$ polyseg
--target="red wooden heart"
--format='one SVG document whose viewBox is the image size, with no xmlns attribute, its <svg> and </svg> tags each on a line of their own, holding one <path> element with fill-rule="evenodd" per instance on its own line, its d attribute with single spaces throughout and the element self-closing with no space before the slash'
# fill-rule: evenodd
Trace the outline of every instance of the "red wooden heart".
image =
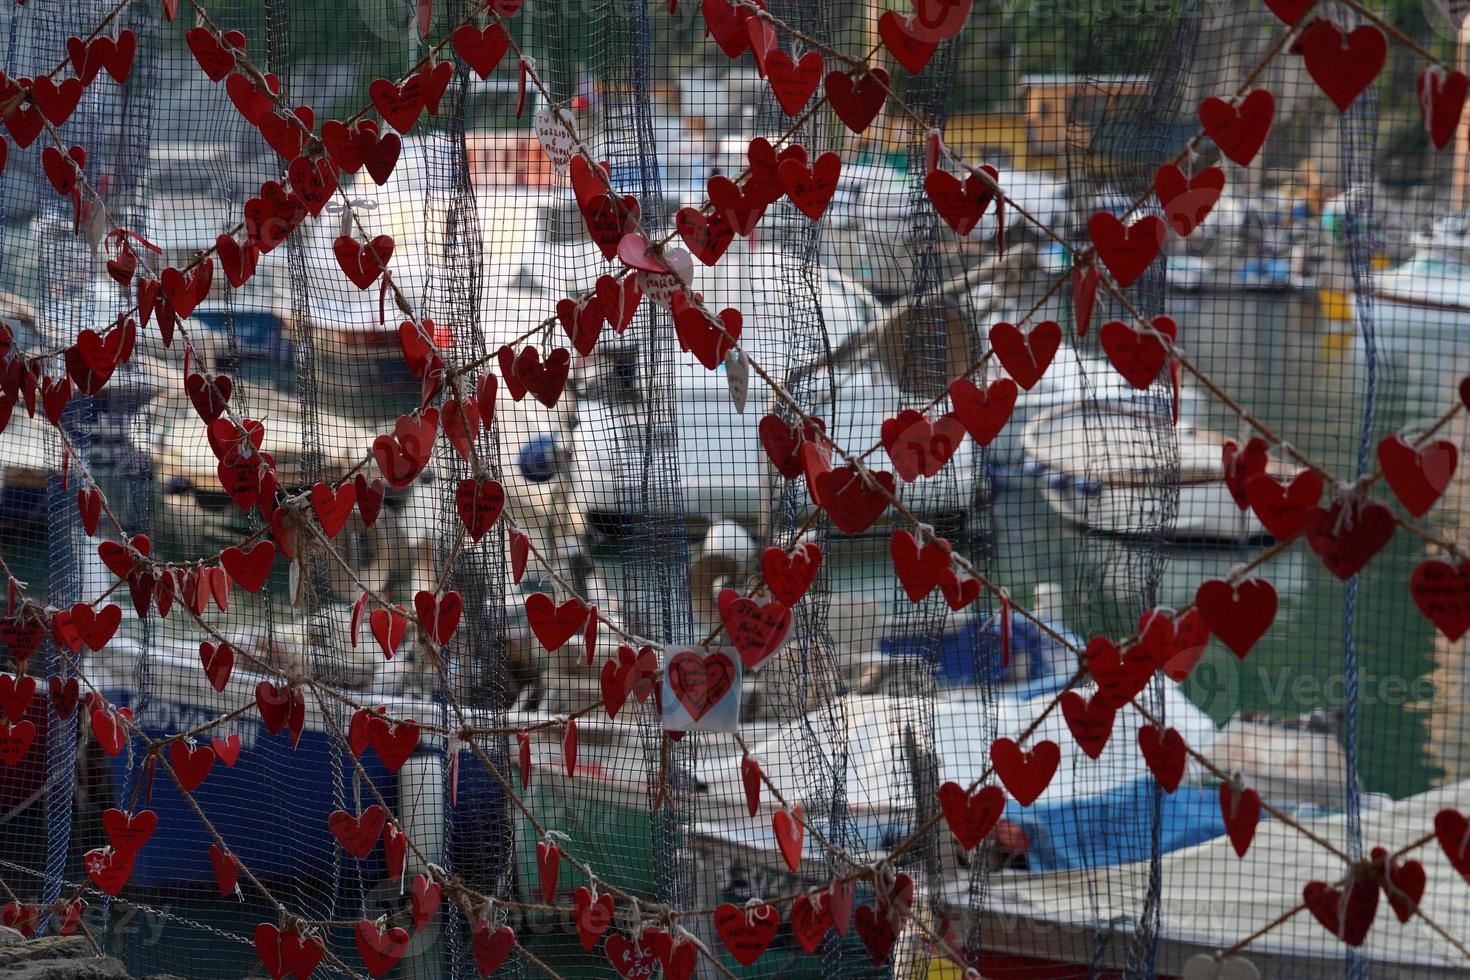
<svg viewBox="0 0 1470 980">
<path fill-rule="evenodd" d="M 1459 811 L 1452 809 L 1444 809 L 1437 813 L 1434 820 L 1435 835 L 1452 867 L 1470 884 L 1470 821 Z"/>
<path fill-rule="evenodd" d="M 205 27 L 195 27 L 186 34 L 186 42 L 196 61 L 209 79 L 214 82 L 223 81 L 235 66 L 235 53 L 221 41 L 220 37 Z"/>
<path fill-rule="evenodd" d="M 548 594 L 536 592 L 526 598 L 525 607 L 529 625 L 543 647 L 549 651 L 555 651 L 584 628 L 588 614 L 588 607 L 579 597 L 573 597 L 558 606 Z"/>
<path fill-rule="evenodd" d="M 775 597 L 787 606 L 794 607 L 808 591 L 815 580 L 821 564 L 822 554 L 820 547 L 813 543 L 804 543 L 789 551 L 779 547 L 768 547 L 762 554 L 762 573 L 766 586 Z"/>
<path fill-rule="evenodd" d="M 1316 5 L 1312 0 L 1266 0 L 1266 5 L 1283 23 L 1294 25 L 1308 12 Z"/>
<path fill-rule="evenodd" d="M 460 593 L 456 591 L 449 591 L 438 597 L 426 590 L 420 590 L 414 596 L 414 605 L 420 624 L 432 639 L 441 646 L 449 642 L 457 629 L 463 612 L 464 604 Z"/>
<path fill-rule="evenodd" d="M 85 150 L 79 146 L 74 146 L 64 153 L 58 147 L 48 146 L 42 151 L 41 158 L 43 172 L 59 196 L 66 197 L 76 190 L 80 175 L 85 167 L 86 157 Z"/>
<path fill-rule="evenodd" d="M 790 117 L 796 117 L 807 104 L 821 81 L 825 64 L 821 55 L 815 51 L 807 51 L 795 64 L 789 55 L 778 49 L 767 55 L 766 62 L 767 77 L 776 99 L 785 114 Z"/>
<path fill-rule="evenodd" d="M 1059 699 L 1059 705 L 1066 723 L 1078 745 L 1089 758 L 1098 759 L 1110 737 L 1116 712 L 1116 708 L 1112 700 L 1101 692 L 1085 700 L 1075 691 L 1064 691 Z"/>
<path fill-rule="evenodd" d="M 1292 481 L 1290 485 L 1284 486 L 1273 477 L 1264 473 L 1257 473 L 1246 482 L 1246 491 L 1249 504 L 1264 528 L 1280 541 L 1290 540 L 1302 531 L 1307 514 L 1319 504 L 1323 488 L 1322 478 L 1310 470 L 1303 470 Z"/>
<path fill-rule="evenodd" d="M 363 919 L 355 923 L 354 932 L 357 948 L 367 972 L 374 977 L 381 977 L 393 968 L 406 952 L 410 938 L 407 930 L 396 926 L 381 931 L 375 922 Z"/>
<path fill-rule="evenodd" d="M 1119 218 L 1107 212 L 1097 212 L 1089 219 L 1088 230 L 1098 255 L 1120 286 L 1127 287 L 1136 282 L 1159 254 L 1167 234 L 1165 223 L 1157 216 L 1147 216 L 1126 227 Z"/>
<path fill-rule="evenodd" d="M 1420 903 L 1427 883 L 1427 876 L 1423 865 L 1414 859 L 1401 863 L 1391 858 L 1387 850 L 1381 847 L 1376 847 L 1371 850 L 1370 859 L 1383 870 L 1379 881 L 1394 913 L 1401 923 L 1407 923 Z"/>
<path fill-rule="evenodd" d="M 1233 848 L 1239 857 L 1243 858 L 1253 839 L 1261 812 L 1261 800 L 1253 788 L 1242 788 L 1238 793 L 1233 783 L 1225 782 L 1220 785 L 1220 805 L 1223 819 Z"/>
<path fill-rule="evenodd" d="M 505 501 L 504 487 L 497 481 L 489 479 L 482 481 L 466 479 L 460 482 L 455 495 L 456 508 L 472 541 L 478 543 L 503 512 Z"/>
<path fill-rule="evenodd" d="M 1366 24 L 1359 26 L 1346 35 L 1328 19 L 1319 17 L 1300 32 L 1290 51 L 1301 55 L 1308 73 L 1341 112 L 1345 112 L 1355 100 L 1372 82 L 1382 69 L 1387 53 L 1387 40 L 1377 27 Z"/>
<path fill-rule="evenodd" d="M 604 708 L 610 718 L 615 718 L 626 701 L 628 692 L 624 684 L 624 675 L 617 658 L 611 658 L 604 663 L 599 675 L 599 687 Z"/>
<path fill-rule="evenodd" d="M 232 580 L 246 590 L 253 593 L 258 592 L 268 576 L 276 555 L 275 545 L 269 540 L 259 542 L 246 552 L 237 547 L 230 547 L 223 550 L 220 555 L 222 565 Z"/>
<path fill-rule="evenodd" d="M 314 112 L 309 106 L 301 105 L 287 113 L 284 107 L 277 107 L 260 118 L 256 123 L 262 136 L 277 154 L 289 162 L 300 157 L 305 148 L 314 124 Z"/>
<path fill-rule="evenodd" d="M 921 548 L 912 534 L 906 530 L 898 530 L 890 539 L 890 555 L 896 573 L 910 601 L 916 603 L 921 601 L 938 585 L 945 572 L 950 568 L 951 548 L 948 542 L 941 538 L 930 538 Z"/>
<path fill-rule="evenodd" d="M 95 394 L 103 388 L 117 367 L 131 351 L 135 327 L 130 319 L 122 328 L 109 330 L 103 335 L 86 328 L 78 334 L 76 344 L 66 350 L 67 373 L 79 390 L 86 394 Z"/>
<path fill-rule="evenodd" d="M 371 746 L 389 771 L 394 773 L 398 772 L 417 747 L 420 739 L 420 728 L 417 722 L 409 718 L 391 726 L 384 722 L 368 727 L 367 737 Z"/>
<path fill-rule="evenodd" d="M 1451 642 L 1458 641 L 1470 628 L 1470 561 L 1463 561 L 1457 564 L 1442 559 L 1432 558 L 1421 562 L 1412 573 L 1410 581 L 1410 593 L 1418 609 Z"/>
<path fill-rule="evenodd" d="M 48 679 L 49 697 L 57 717 L 63 720 L 67 720 L 71 718 L 78 704 L 80 691 L 77 677 L 69 677 L 63 682 L 60 676 L 53 675 Z"/>
<path fill-rule="evenodd" d="M 407 133 L 417 121 L 425 106 L 421 84 L 417 76 L 413 76 L 401 86 L 387 79 L 376 79 L 369 85 L 369 97 L 385 122 L 401 133 Z"/>
<path fill-rule="evenodd" d="M 244 119 L 252 125 L 257 125 L 270 114 L 275 105 L 273 94 L 279 94 L 279 82 L 275 75 L 268 73 L 263 76 L 264 84 L 257 80 L 244 74 L 231 75 L 226 82 L 226 91 L 231 101 Z"/>
<path fill-rule="evenodd" d="M 530 541 L 529 536 L 512 526 L 508 533 L 508 548 L 511 560 L 512 577 L 514 584 L 520 584 L 526 568 L 530 550 Z"/>
<path fill-rule="evenodd" d="M 1150 321 L 1154 332 L 1139 331 L 1120 321 L 1111 321 L 1103 325 L 1099 333 L 1099 340 L 1112 365 L 1133 387 L 1142 390 L 1147 389 L 1162 370 L 1169 356 L 1173 341 L 1177 338 L 1177 326 L 1171 317 L 1160 315 Z M 1169 344 L 1165 343 L 1160 336 L 1168 338 Z"/>
<path fill-rule="evenodd" d="M 289 686 L 278 688 L 272 682 L 263 680 L 256 685 L 256 704 L 268 732 L 274 735 L 287 728 L 293 732 L 293 742 L 299 739 L 299 734 L 304 726 L 305 706 L 304 694 L 297 688 Z"/>
<path fill-rule="evenodd" d="M 80 100 L 84 87 L 80 80 L 75 78 L 65 79 L 58 85 L 49 76 L 39 75 L 31 83 L 32 103 L 54 127 L 61 127 L 74 112 Z"/>
<path fill-rule="evenodd" d="M 703 366 L 710 370 L 717 369 L 738 340 L 743 329 L 743 317 L 739 310 L 730 307 L 721 310 L 716 321 L 702 307 L 683 305 L 676 297 L 674 319 L 677 336 L 683 349 L 690 351 Z"/>
<path fill-rule="evenodd" d="M 767 949 L 774 938 L 780 924 L 780 914 L 776 907 L 766 903 L 744 907 L 728 902 L 718 907 L 713 916 L 716 931 L 725 945 L 737 962 L 746 967 L 753 965 Z"/>
<path fill-rule="evenodd" d="M 1459 457 L 1455 445 L 1447 440 L 1434 441 L 1417 448 L 1400 436 L 1390 436 L 1379 443 L 1377 451 L 1379 462 L 1389 486 L 1407 510 L 1416 517 L 1421 517 L 1433 507 L 1453 477 Z"/>
<path fill-rule="evenodd" d="M 402 142 L 398 134 L 393 132 L 387 132 L 380 137 L 374 136 L 374 142 L 362 149 L 363 165 L 377 185 L 384 185 L 395 169 L 401 152 Z M 365 120 L 357 125 L 359 130 L 370 121 Z"/>
<path fill-rule="evenodd" d="M 330 120 L 324 123 L 321 130 L 321 137 L 326 150 L 343 170 L 354 174 L 363 167 L 366 152 L 377 144 L 379 137 L 379 127 L 373 119 L 363 119 L 350 128 L 340 120 Z"/>
<path fill-rule="evenodd" d="M 847 464 L 841 468 L 821 473 L 815 478 L 816 502 L 826 510 L 833 523 L 845 534 L 854 535 L 866 530 L 881 516 L 895 492 L 896 484 L 893 474 L 884 471 L 868 470 L 867 474 L 877 486 L 871 486 L 862 478 L 853 464 Z"/>
<path fill-rule="evenodd" d="M 413 880 L 411 905 L 415 933 L 421 933 L 427 928 L 440 909 L 443 888 L 438 882 L 430 881 L 426 875 L 420 873 L 415 875 Z"/>
<path fill-rule="evenodd" d="M 622 333 L 633 320 L 642 298 L 642 292 L 638 287 L 637 276 L 627 276 L 620 282 L 612 276 L 604 274 L 597 279 L 595 286 L 595 292 L 610 326 L 618 333 Z M 487 374 L 486 378 L 494 378 Z"/>
<path fill-rule="evenodd" d="M 801 143 L 792 143 L 786 146 L 778 153 L 769 141 L 763 137 L 755 137 L 747 146 L 747 156 L 749 163 L 749 175 L 745 187 L 747 195 L 752 195 L 756 200 L 772 203 L 780 199 L 783 193 L 779 178 L 779 165 L 787 159 L 793 159 L 803 162 L 808 161 L 807 149 Z"/>
<path fill-rule="evenodd" d="M 1077 336 L 1084 337 L 1090 326 L 1100 277 L 1096 265 L 1089 263 L 1086 267 L 1076 267 L 1073 272 L 1072 295 Z"/>
<path fill-rule="evenodd" d="M 657 967 L 657 956 L 653 949 L 634 941 L 619 933 L 614 933 L 607 938 L 605 945 L 605 954 L 618 976 L 634 980 L 652 976 Z"/>
<path fill-rule="evenodd" d="M 946 568 L 941 576 L 939 586 L 947 604 L 953 612 L 962 609 L 978 598 L 981 589 L 979 580 L 969 575 L 957 572 L 954 567 Z"/>
<path fill-rule="evenodd" d="M 860 134 L 866 130 L 882 109 L 890 88 L 891 79 L 887 71 L 881 68 L 874 68 L 864 73 L 859 81 L 855 82 L 852 76 L 845 71 L 832 71 L 825 77 L 825 87 L 829 103 L 843 124 L 855 134 Z"/>
<path fill-rule="evenodd" d="M 1141 645 L 1136 645 L 1123 654 L 1106 636 L 1096 636 L 1086 646 L 1086 664 L 1102 698 L 1116 708 L 1128 704 L 1149 682 L 1157 663 L 1151 652 Z"/>
<path fill-rule="evenodd" d="M 897 473 L 906 482 L 912 482 L 919 477 L 932 477 L 940 471 L 958 449 L 964 438 L 965 427 L 956 415 L 949 413 L 932 422 L 921 412 L 914 410 L 904 410 L 895 417 L 883 421 L 880 431 L 881 438 Z"/>
<path fill-rule="evenodd" d="M 958 378 L 949 385 L 949 393 L 953 406 L 954 414 L 980 446 L 988 446 L 1000 432 L 1011 417 L 1018 395 L 1017 384 L 1009 378 L 1000 378 L 983 390 L 966 378 Z"/>
<path fill-rule="evenodd" d="M 1178 787 L 1183 777 L 1186 761 L 1186 745 L 1181 735 L 1172 726 L 1160 734 L 1158 728 L 1151 724 L 1146 724 L 1138 730 L 1138 744 L 1145 761 L 1161 788 L 1167 793 L 1173 793 Z"/>
<path fill-rule="evenodd" d="M 464 24 L 454 31 L 450 39 L 455 52 L 483 79 L 487 79 L 503 58 L 509 48 L 509 37 L 499 23 L 493 22 L 481 30 L 472 24 Z"/>
<path fill-rule="evenodd" d="M 728 177 L 718 175 L 708 180 L 707 191 L 710 204 L 716 214 L 722 215 L 736 234 L 743 236 L 751 235 L 769 203 L 755 193 L 744 191 Z M 663 272 L 663 267 L 646 271 Z"/>
<path fill-rule="evenodd" d="M 35 693 L 37 685 L 36 677 L 28 675 L 19 677 L 4 672 L 0 677 L 0 713 L 16 721 L 21 720 L 27 712 Z"/>
<path fill-rule="evenodd" d="M 504 925 L 492 930 L 489 922 L 482 918 L 476 920 L 472 929 L 472 951 L 479 977 L 486 978 L 495 973 L 508 957 L 516 943 L 515 932 L 509 927 Z"/>
<path fill-rule="evenodd" d="M 117 896 L 126 885 L 134 866 L 134 856 L 104 848 L 89 850 L 83 857 L 83 864 L 89 878 L 98 889 L 111 896 Z"/>
<path fill-rule="evenodd" d="M 209 376 L 197 373 L 190 373 L 185 379 L 185 390 L 196 412 L 207 425 L 221 416 L 233 392 L 233 383 L 230 377 L 225 375 Z"/>
<path fill-rule="evenodd" d="M 259 196 L 250 199 L 245 206 L 245 227 L 248 240 L 263 254 L 268 253 L 284 241 L 306 216 L 306 207 L 293 192 L 285 189 L 277 181 L 268 181 L 261 186 Z"/>
<path fill-rule="evenodd" d="M 1176 165 L 1168 164 L 1159 168 L 1155 176 L 1154 187 L 1168 224 L 1178 235 L 1186 237 L 1204 221 L 1221 196 L 1225 183 L 1225 174 L 1219 167 L 1209 167 L 1189 177 Z"/>
<path fill-rule="evenodd" d="M 972 172 L 967 174 L 963 180 L 945 170 L 930 169 L 925 178 L 925 190 L 936 213 L 961 237 L 968 235 L 975 227 L 995 196 L 999 172 L 992 166 L 983 164 L 980 168 L 990 179 Z"/>
<path fill-rule="evenodd" d="M 329 201 L 338 184 L 337 166 L 329 156 L 308 157 L 303 155 L 295 157 L 289 166 L 288 173 L 292 188 L 311 216 L 318 216 Z M 388 260 L 384 256 L 383 264 Z"/>
<path fill-rule="evenodd" d="M 1426 129 L 1432 143 L 1438 149 L 1443 149 L 1449 142 L 1458 127 L 1470 86 L 1470 81 L 1465 74 L 1457 70 L 1446 71 L 1442 65 L 1430 65 L 1420 74 L 1417 84 L 1418 98 Z"/>
<path fill-rule="evenodd" d="M 834 195 L 841 172 L 841 158 L 834 152 L 828 151 L 821 154 L 814 160 L 809 169 L 805 162 L 793 159 L 784 160 L 779 164 L 778 173 L 782 188 L 795 206 L 804 214 L 813 220 L 819 220 Z"/>
<path fill-rule="evenodd" d="M 324 534 L 331 539 L 342 531 L 351 515 L 356 504 L 357 498 L 355 484 L 345 483 L 335 488 L 329 483 L 319 482 L 312 487 L 310 497 L 314 511 Z"/>
<path fill-rule="evenodd" d="M 348 279 L 360 289 L 366 289 L 383 273 L 394 250 L 394 239 L 386 235 L 378 235 L 369 243 L 359 244 L 352 235 L 341 235 L 334 241 L 333 251 L 339 265 Z"/>
<path fill-rule="evenodd" d="M 737 649 L 746 668 L 753 670 L 775 653 L 789 636 L 792 624 L 791 609 L 776 599 L 758 603 L 753 599 L 742 596 L 737 590 L 726 588 L 718 596 L 718 610 L 731 642 Z"/>
<path fill-rule="evenodd" d="M 1334 935 L 1340 937 L 1347 945 L 1355 947 L 1362 944 L 1375 918 L 1380 892 L 1377 881 L 1366 878 L 1350 879 L 1347 889 L 1340 889 L 1319 881 L 1310 882 L 1302 889 L 1303 901 L 1316 919 Z"/>
<path fill-rule="evenodd" d="M 1058 323 L 1048 320 L 1038 324 L 1026 333 L 1010 323 L 999 322 L 988 331 L 991 348 L 1007 372 L 1023 390 L 1031 390 L 1048 368 L 1060 346 L 1063 333 Z"/>
<path fill-rule="evenodd" d="M 137 854 L 152 836 L 158 825 L 158 814 L 151 810 L 142 810 L 131 814 L 116 808 L 110 808 L 102 813 L 102 825 L 113 847 L 120 853 L 132 856 Z"/>
<path fill-rule="evenodd" d="M 374 456 L 385 481 L 396 489 L 402 490 L 409 486 L 428 464 L 438 432 L 439 410 L 431 408 L 415 414 L 400 416 L 395 423 L 394 433 L 379 435 L 373 443 Z"/>
<path fill-rule="evenodd" d="M 1275 110 L 1275 100 L 1271 93 L 1263 88 L 1252 92 L 1237 104 L 1218 97 L 1207 98 L 1200 104 L 1199 113 L 1202 126 L 1224 155 L 1242 167 L 1249 165 L 1258 153 L 1270 130 Z"/>
<path fill-rule="evenodd" d="M 820 441 L 824 430 L 823 423 L 819 420 L 802 422 L 798 429 L 790 426 L 778 415 L 768 414 L 761 419 L 758 425 L 758 433 L 763 447 L 772 464 L 780 475 L 790 480 L 802 474 L 803 469 L 799 451 L 804 442 L 808 440 Z"/>
<path fill-rule="evenodd" d="M 1227 440 L 1222 449 L 1222 470 L 1226 484 L 1239 508 L 1243 511 L 1249 507 L 1249 481 L 1255 476 L 1265 472 L 1268 462 L 1268 446 L 1264 439 L 1252 436 L 1243 449 L 1235 440 Z"/>
<path fill-rule="evenodd" d="M 807 954 L 814 954 L 821 945 L 833 923 L 829 896 L 823 893 L 799 895 L 793 902 L 790 914 L 790 922 L 792 933 L 798 944 Z"/>
<path fill-rule="evenodd" d="M 1308 542 L 1330 572 L 1344 582 L 1360 571 L 1366 564 L 1392 538 L 1396 525 L 1392 511 L 1382 504 L 1370 501 L 1358 508 L 1356 515 L 1342 515 L 1344 504 L 1340 500 L 1327 509 L 1318 506 L 1308 513 L 1304 526 Z"/>
<path fill-rule="evenodd" d="M 268 923 L 261 923 L 255 929 L 253 938 L 258 957 L 269 975 L 275 980 L 283 980 L 290 968 L 284 963 L 282 957 L 280 933 L 276 926 Z"/>
<path fill-rule="evenodd" d="M 392 659 L 398 648 L 406 631 L 407 617 L 395 609 L 379 608 L 373 610 L 369 617 L 369 623 L 371 632 L 387 659 Z"/>
<path fill-rule="evenodd" d="M 921 36 L 922 31 L 915 24 L 913 15 L 902 16 L 896 11 L 886 11 L 879 19 L 878 26 L 879 37 L 893 58 L 911 74 L 919 74 L 938 48 L 938 41 Z"/>
<path fill-rule="evenodd" d="M 221 849 L 218 844 L 212 843 L 209 846 L 209 853 L 217 884 L 217 892 L 220 897 L 228 896 L 236 891 L 238 881 L 239 865 L 237 859 L 231 854 Z"/>
<path fill-rule="evenodd" d="M 998 738 L 991 743 L 990 754 L 992 767 L 1013 799 L 1021 806 L 1029 806 L 1042 794 L 1051 781 L 1060 762 L 1060 748 L 1054 741 L 1042 740 L 1031 751 L 1023 751 L 1016 742 L 1008 738 Z"/>
<path fill-rule="evenodd" d="M 746 755 L 741 758 L 740 772 L 747 810 L 750 816 L 754 817 L 759 810 L 761 797 L 761 789 L 763 781 L 761 768 L 758 760 L 750 756 Z"/>
<path fill-rule="evenodd" d="M 120 625 L 121 617 L 121 608 L 112 602 L 97 610 L 83 603 L 73 604 L 70 611 L 71 624 L 87 647 L 99 653 L 111 639 Z"/>
<path fill-rule="evenodd" d="M 328 824 L 330 830 L 345 852 L 361 860 L 370 854 L 381 836 L 387 820 L 387 813 L 380 804 L 372 804 L 355 817 L 344 810 L 335 810 L 329 815 Z"/>
<path fill-rule="evenodd" d="M 546 903 L 552 903 L 555 896 L 560 864 L 560 850 L 558 846 L 541 840 L 536 846 L 536 860 L 540 893 Z"/>
<path fill-rule="evenodd" d="M 364 524 L 369 527 L 374 524 L 380 511 L 384 495 L 382 482 L 378 480 L 369 481 L 363 474 L 357 474 L 353 481 L 356 492 L 358 510 Z"/>
<path fill-rule="evenodd" d="M 180 738 L 170 743 L 169 754 L 169 762 L 180 788 L 186 793 L 192 793 L 202 783 L 214 766 L 217 757 L 211 748 L 206 746 L 192 747 Z"/>
<path fill-rule="evenodd" d="M 801 862 L 804 833 L 804 813 L 800 805 L 790 809 L 777 810 L 773 817 L 773 831 L 780 851 L 789 869 L 794 873 L 798 871 Z"/>
<path fill-rule="evenodd" d="M 719 703 L 733 687 L 735 674 L 734 664 L 726 654 L 716 652 L 703 656 L 691 650 L 683 650 L 669 659 L 666 668 L 670 688 L 694 721 L 698 721 Z"/>
<path fill-rule="evenodd" d="M 36 731 L 34 723 L 28 720 L 23 720 L 18 722 L 0 722 L 0 762 L 10 766 L 17 766 L 33 744 Z"/>
<path fill-rule="evenodd" d="M 69 378 L 54 379 L 47 377 L 42 379 L 41 388 L 41 396 L 45 416 L 54 426 L 60 423 L 61 416 L 72 396 L 72 385 Z"/>
<path fill-rule="evenodd" d="M 956 782 L 948 781 L 939 787 L 938 796 L 941 810 L 952 833 L 966 851 L 972 850 L 987 837 L 998 821 L 1004 809 L 1005 794 L 998 786 L 989 786 L 971 794 Z"/>
<path fill-rule="evenodd" d="M 605 317 L 599 300 L 595 294 L 583 298 L 581 302 L 566 297 L 557 303 L 557 315 L 568 337 L 579 354 L 584 357 L 590 355 L 599 338 Z"/>
<path fill-rule="evenodd" d="M 548 353 L 543 362 L 537 347 L 529 346 L 517 353 L 514 363 L 514 375 L 524 387 L 524 391 L 531 393 L 546 408 L 554 408 L 564 390 L 570 368 L 570 352 L 565 348 L 557 348 Z"/>
<path fill-rule="evenodd" d="M 596 897 L 591 890 L 585 886 L 580 886 L 573 892 L 573 915 L 582 949 L 590 951 L 606 931 L 611 922 L 614 909 L 613 895 L 605 894 Z"/>
<path fill-rule="evenodd" d="M 230 733 L 227 738 L 215 737 L 211 739 L 211 747 L 219 760 L 229 767 L 233 767 L 238 759 L 241 746 L 240 736 L 236 733 Z"/>
<path fill-rule="evenodd" d="M 701 0 L 701 9 L 704 16 L 707 31 L 730 59 L 738 58 L 750 45 L 749 35 L 744 22 L 751 16 L 747 10 L 737 8 L 727 0 Z"/>
<path fill-rule="evenodd" d="M 216 237 L 215 252 L 220 261 L 220 266 L 230 284 L 236 288 L 243 286 L 255 273 L 260 253 L 259 248 L 252 242 L 248 241 L 243 245 L 231 235 L 222 233 Z"/>
<path fill-rule="evenodd" d="M 1195 603 L 1206 628 L 1242 661 L 1273 622 L 1278 608 L 1277 592 L 1269 581 L 1255 576 L 1233 585 L 1227 580 L 1211 579 L 1201 584 L 1196 593 Z"/>
<path fill-rule="evenodd" d="M 896 941 L 896 932 L 892 923 L 888 918 L 875 912 L 871 906 L 865 904 L 857 909 L 855 923 L 862 944 L 876 966 L 882 966 L 889 958 Z"/>
</svg>

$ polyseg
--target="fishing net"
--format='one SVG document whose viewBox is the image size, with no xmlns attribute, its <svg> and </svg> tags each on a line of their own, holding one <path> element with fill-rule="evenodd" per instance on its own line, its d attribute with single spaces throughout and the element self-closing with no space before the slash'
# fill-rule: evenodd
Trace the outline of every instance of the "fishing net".
<svg viewBox="0 0 1470 980">
<path fill-rule="evenodd" d="M 0 633 L 0 919 L 30 941 L 0 950 L 4 969 L 46 947 L 115 956 L 129 975 L 942 977 L 1460 975 L 1470 919 L 1462 635 L 1470 625 L 1460 526 L 1469 286 L 1455 5 L 1203 4 L 750 3 L 34 0 L 4 10 L 0 225 L 0 568 L 9 580 Z"/>
</svg>

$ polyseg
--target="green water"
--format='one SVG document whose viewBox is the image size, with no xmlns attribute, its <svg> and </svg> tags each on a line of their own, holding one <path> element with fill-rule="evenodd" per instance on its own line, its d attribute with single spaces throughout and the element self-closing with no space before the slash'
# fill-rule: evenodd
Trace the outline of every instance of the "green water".
<svg viewBox="0 0 1470 980">
<path fill-rule="evenodd" d="M 1310 297 L 1243 293 L 1232 295 L 1177 296 L 1170 301 L 1184 348 L 1200 369 L 1286 441 L 1341 478 L 1355 478 L 1369 379 L 1362 342 L 1339 325 L 1316 325 Z M 1014 592 L 1024 596 L 1037 581 L 1058 581 L 1068 585 L 1068 625 L 1085 637 L 1096 631 L 1126 636 L 1140 606 L 1131 600 L 1154 571 L 1158 575 L 1157 602 L 1177 608 L 1188 605 L 1200 580 L 1223 576 L 1261 550 L 1254 544 L 1220 547 L 1172 546 L 1090 537 L 1047 520 L 1047 506 L 1033 487 L 1021 484 L 997 497 L 997 566 Z M 1433 664 L 1435 631 L 1413 606 L 1406 587 L 1414 565 L 1425 557 L 1424 543 L 1401 530 L 1359 577 L 1353 620 L 1359 683 L 1357 718 L 1359 764 L 1365 789 L 1401 798 L 1424 790 L 1441 775 L 1426 753 L 1428 702 L 1437 696 L 1428 676 Z M 1285 717 L 1322 709 L 1346 709 L 1350 694 L 1344 663 L 1348 587 L 1327 572 L 1301 539 L 1258 572 L 1274 584 L 1281 603 L 1274 625 L 1242 664 L 1215 641 L 1185 688 L 1192 698 L 1219 722 L 1244 709 Z M 1443 340 L 1380 355 L 1368 469 L 1377 468 L 1371 446 L 1403 427 L 1429 423 L 1452 403 L 1466 365 Z M 1241 441 L 1253 434 L 1228 407 L 1188 380 L 1200 397 L 1195 421 Z M 1426 521 L 1437 526 L 1445 522 L 1443 502 Z M 1374 488 L 1379 499 L 1392 500 L 1382 482 Z"/>
</svg>

